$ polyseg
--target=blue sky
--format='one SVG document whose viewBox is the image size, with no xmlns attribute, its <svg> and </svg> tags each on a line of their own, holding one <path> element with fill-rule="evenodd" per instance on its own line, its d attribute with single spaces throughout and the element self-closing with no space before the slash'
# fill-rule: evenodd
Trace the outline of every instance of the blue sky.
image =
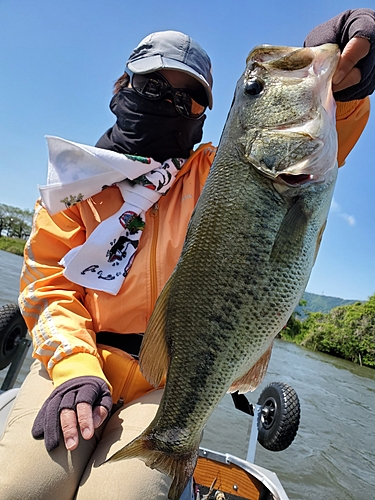
<svg viewBox="0 0 375 500">
<path fill-rule="evenodd" d="M 101 134 L 114 123 L 108 107 L 113 83 L 124 69 L 127 56 L 143 37 L 154 30 L 175 29 L 188 33 L 204 47 L 212 59 L 214 71 L 214 109 L 208 113 L 203 140 L 217 144 L 228 112 L 236 82 L 244 68 L 247 54 L 256 45 L 262 43 L 299 46 L 314 26 L 347 9 L 366 6 L 375 9 L 375 0 L 367 1 L 367 5 L 339 0 L 316 0 L 312 2 L 270 0 L 264 3 L 241 0 L 224 1 L 210 0 L 136 1 L 104 0 L 0 0 L 0 203 L 31 209 L 38 194 L 37 185 L 46 182 L 47 155 L 44 135 L 57 135 L 80 143 L 94 144 Z M 322 246 L 307 289 L 313 293 L 365 300 L 375 292 L 374 223 L 375 162 L 374 157 L 375 119 L 373 115 L 364 133 L 340 173 Z"/>
</svg>

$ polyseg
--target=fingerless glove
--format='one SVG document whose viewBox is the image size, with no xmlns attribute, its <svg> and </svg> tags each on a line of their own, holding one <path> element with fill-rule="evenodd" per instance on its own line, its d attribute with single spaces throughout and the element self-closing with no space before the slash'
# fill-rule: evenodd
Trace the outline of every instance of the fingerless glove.
<svg viewBox="0 0 375 500">
<path fill-rule="evenodd" d="M 51 451 L 59 446 L 60 440 L 60 412 L 64 409 L 71 409 L 75 410 L 78 403 L 84 402 L 89 404 L 94 408 L 98 406 L 104 406 L 110 414 L 112 406 L 112 398 L 107 384 L 100 378 L 92 376 L 81 376 L 68 381 L 62 384 L 55 389 L 44 403 L 37 416 L 34 422 L 32 430 L 32 436 L 36 439 L 44 439 L 47 451 Z"/>
<path fill-rule="evenodd" d="M 326 43 L 334 43 L 338 45 L 342 51 L 349 41 L 354 37 L 360 37 L 369 40 L 371 47 L 368 54 L 355 65 L 360 69 L 362 77 L 361 81 L 357 84 L 340 91 L 334 93 L 334 96 L 337 101 L 348 101 L 356 99 L 361 99 L 373 93 L 375 86 L 375 10 L 364 8 L 358 8 L 360 9 L 348 10 L 329 20 L 313 29 L 307 36 L 304 45 L 308 47 L 316 46 Z"/>
</svg>

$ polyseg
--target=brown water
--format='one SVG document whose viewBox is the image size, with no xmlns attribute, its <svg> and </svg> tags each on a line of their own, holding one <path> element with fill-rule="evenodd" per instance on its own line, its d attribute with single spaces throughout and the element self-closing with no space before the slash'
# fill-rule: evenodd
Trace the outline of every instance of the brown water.
<svg viewBox="0 0 375 500">
<path fill-rule="evenodd" d="M 287 450 L 280 452 L 270 452 L 258 445 L 255 459 L 255 463 L 273 471 L 277 474 L 291 500 L 375 500 L 375 371 L 326 355 L 309 351 L 293 344 L 276 341 L 266 379 L 256 391 L 247 396 L 252 403 L 256 403 L 261 391 L 269 382 L 280 381 L 290 384 L 297 392 L 301 405 L 301 424 L 295 440 Z M 226 396 L 209 420 L 202 443 L 203 447 L 245 458 L 247 451 L 247 440 L 252 419 L 235 409 L 230 396 Z M 22 258 L 5 252 L 0 251 L 0 306 L 8 302 L 16 302 Z M 19 387 L 28 370 L 31 361 L 29 353 L 17 381 Z M 0 385 L 7 372 L 3 370 L 0 374 Z"/>
</svg>

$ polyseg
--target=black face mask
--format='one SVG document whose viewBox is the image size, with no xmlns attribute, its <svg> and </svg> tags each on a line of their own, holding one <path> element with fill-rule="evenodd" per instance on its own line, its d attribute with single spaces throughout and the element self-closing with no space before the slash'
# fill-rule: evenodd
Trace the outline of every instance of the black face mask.
<svg viewBox="0 0 375 500">
<path fill-rule="evenodd" d="M 121 153 L 150 157 L 160 162 L 173 157 L 180 158 L 187 158 L 193 146 L 201 141 L 203 133 L 203 124 L 205 120 L 205 114 L 199 120 L 190 120 L 180 115 L 175 109 L 173 104 L 165 100 L 148 100 L 140 96 L 130 88 L 125 88 L 116 93 L 110 102 L 110 108 L 117 118 L 116 124 L 105 133 L 96 144 L 97 147 L 111 150 Z"/>
</svg>

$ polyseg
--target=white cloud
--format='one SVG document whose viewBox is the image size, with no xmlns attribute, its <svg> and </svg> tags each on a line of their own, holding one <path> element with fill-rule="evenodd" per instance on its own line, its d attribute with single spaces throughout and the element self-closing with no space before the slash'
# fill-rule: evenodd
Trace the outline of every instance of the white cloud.
<svg viewBox="0 0 375 500">
<path fill-rule="evenodd" d="M 356 223 L 355 217 L 346 213 L 342 211 L 340 205 L 333 199 L 331 203 L 331 212 L 334 213 L 345 220 L 349 226 L 354 226 Z"/>
<path fill-rule="evenodd" d="M 347 213 L 342 213 L 341 216 L 347 221 L 348 225 L 353 226 L 355 225 L 356 221 L 355 222 L 355 217 L 351 215 L 345 214 Z"/>
</svg>

